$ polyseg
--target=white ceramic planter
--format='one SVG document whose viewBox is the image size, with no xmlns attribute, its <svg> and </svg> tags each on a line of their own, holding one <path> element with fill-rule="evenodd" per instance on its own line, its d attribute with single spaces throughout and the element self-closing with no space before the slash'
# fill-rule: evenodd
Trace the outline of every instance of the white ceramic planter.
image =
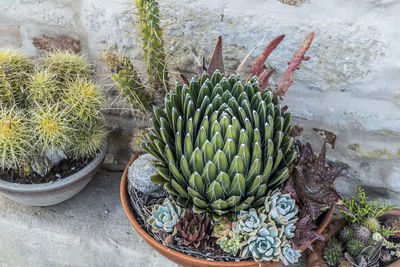
<svg viewBox="0 0 400 267">
<path fill-rule="evenodd" d="M 74 196 L 82 190 L 90 181 L 101 165 L 105 157 L 108 145 L 105 145 L 104 150 L 85 167 L 74 174 L 57 181 L 38 184 L 25 184 L 11 183 L 0 179 L 0 194 L 19 203 L 31 206 L 51 206 L 62 202 Z"/>
</svg>

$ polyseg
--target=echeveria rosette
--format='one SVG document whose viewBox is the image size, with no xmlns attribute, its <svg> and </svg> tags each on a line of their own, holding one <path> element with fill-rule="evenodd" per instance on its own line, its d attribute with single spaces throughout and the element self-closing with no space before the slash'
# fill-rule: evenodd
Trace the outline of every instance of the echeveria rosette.
<svg viewBox="0 0 400 267">
<path fill-rule="evenodd" d="M 285 265 L 291 264 L 297 262 L 298 262 L 299 257 L 301 257 L 301 254 L 299 250 L 295 250 L 292 248 L 288 242 L 286 242 L 281 248 L 281 252 L 280 259 L 284 264 Z"/>
<path fill-rule="evenodd" d="M 263 213 L 258 214 L 256 210 L 255 209 L 251 209 L 248 211 L 241 211 L 239 215 L 238 214 L 238 219 L 236 225 L 236 229 L 242 233 L 247 235 L 251 235 L 255 234 L 258 230 L 261 224 L 264 223 L 267 218 L 267 216 Z"/>
<path fill-rule="evenodd" d="M 287 239 L 290 239 L 294 237 L 294 235 L 296 228 L 295 222 L 290 222 L 287 224 L 282 226 L 282 227 L 284 231 L 284 235 L 285 235 Z"/>
<path fill-rule="evenodd" d="M 247 238 L 241 245 L 241 251 L 240 256 L 244 258 L 252 256 L 254 260 L 259 261 L 279 261 L 281 254 L 281 248 L 282 244 L 286 242 L 286 238 L 283 233 L 283 228 L 277 228 L 275 222 L 270 222 L 268 223 L 262 223 L 259 228 L 259 229 L 255 234 L 251 236 L 247 236 Z"/>
<path fill-rule="evenodd" d="M 153 120 L 153 130 L 147 135 L 147 139 L 143 146 L 144 150 L 156 157 L 157 174 L 151 178 L 153 182 L 164 185 L 165 189 L 181 203 L 192 206 L 196 213 L 210 212 L 214 215 L 236 214 L 240 211 L 262 206 L 268 190 L 278 187 L 286 181 L 289 175 L 288 166 L 298 157 L 293 147 L 293 139 L 289 136 L 291 113 L 282 112 L 278 97 L 274 97 L 272 90 L 268 89 L 261 92 L 257 79 L 253 78 L 245 84 L 240 81 L 240 77 L 236 75 L 226 76 L 217 70 L 211 76 L 204 72 L 200 79 L 192 79 L 189 86 L 180 84 L 165 97 L 165 108 L 155 108 L 155 116 Z"/>
<path fill-rule="evenodd" d="M 184 213 L 181 207 L 177 205 L 174 201 L 170 201 L 167 197 L 164 201 L 162 205 L 157 204 L 153 206 L 152 211 L 152 215 L 147 222 L 152 225 L 153 231 L 157 231 L 162 230 L 169 234 L 175 235 L 177 230 L 176 231 L 176 227 L 178 220 L 182 218 Z"/>
<path fill-rule="evenodd" d="M 268 214 L 269 219 L 274 221 L 278 224 L 283 225 L 296 222 L 298 218 L 296 216 L 298 212 L 298 207 L 297 207 L 294 199 L 288 194 L 283 194 L 278 188 L 268 194 L 266 198 L 264 203 L 265 213 Z"/>
</svg>

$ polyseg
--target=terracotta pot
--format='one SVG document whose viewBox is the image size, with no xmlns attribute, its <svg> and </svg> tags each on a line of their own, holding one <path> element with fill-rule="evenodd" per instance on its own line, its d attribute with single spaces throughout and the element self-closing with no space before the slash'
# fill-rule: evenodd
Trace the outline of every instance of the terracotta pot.
<svg viewBox="0 0 400 267">
<path fill-rule="evenodd" d="M 314 252 L 307 251 L 305 261 L 306 266 L 321 267 L 329 267 L 325 262 L 323 258 L 323 251 L 325 247 L 325 241 L 316 241 L 313 245 Z M 344 226 L 346 226 L 347 222 L 345 219 L 334 219 L 331 223 L 322 233 L 325 238 L 329 239 L 337 235 Z M 378 218 L 383 219 L 389 216 L 393 216 L 400 217 L 400 209 L 394 209 L 388 212 Z M 396 261 L 387 267 L 400 267 L 400 260 Z"/>
<path fill-rule="evenodd" d="M 261 266 L 264 267 L 270 267 L 282 265 L 282 262 L 271 262 L 260 264 L 254 261 L 227 262 L 225 261 L 212 261 L 204 259 L 201 259 L 184 254 L 169 248 L 156 240 L 143 229 L 141 227 L 134 217 L 127 188 L 127 175 L 129 167 L 132 163 L 138 157 L 138 153 L 136 153 L 129 162 L 123 174 L 120 189 L 121 200 L 124 210 L 130 222 L 135 229 L 150 246 L 172 261 L 183 266 L 205 266 L 244 267 L 248 267 L 252 266 L 257 267 Z M 331 209 L 325 216 L 317 230 L 320 234 L 326 228 L 333 214 L 333 209 Z M 301 251 L 304 251 L 306 248 L 302 246 Z"/>
</svg>

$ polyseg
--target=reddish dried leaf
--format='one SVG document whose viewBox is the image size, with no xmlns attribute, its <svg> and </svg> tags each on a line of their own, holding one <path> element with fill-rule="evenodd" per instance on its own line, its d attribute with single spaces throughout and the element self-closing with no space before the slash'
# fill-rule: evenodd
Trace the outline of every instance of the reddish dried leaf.
<svg viewBox="0 0 400 267">
<path fill-rule="evenodd" d="M 273 68 L 272 71 L 271 69 L 263 79 L 260 85 L 260 92 L 262 92 L 267 88 L 269 79 L 272 75 L 275 70 Z"/>
<path fill-rule="evenodd" d="M 280 35 L 272 40 L 263 51 L 259 56 L 253 65 L 250 71 L 251 75 L 259 77 L 259 76 L 263 71 L 263 67 L 266 60 L 270 53 L 278 46 L 280 42 L 284 39 L 285 35 Z"/>
<path fill-rule="evenodd" d="M 209 65 L 207 69 L 208 72 L 211 76 L 218 68 L 220 71 L 220 72 L 224 73 L 224 66 L 222 48 L 222 36 L 219 36 L 215 45 L 214 49 Z"/>
<path fill-rule="evenodd" d="M 293 74 L 303 60 L 308 60 L 311 58 L 307 57 L 303 57 L 309 48 L 311 44 L 314 37 L 314 33 L 310 33 L 306 38 L 299 49 L 294 55 L 289 63 L 289 65 L 287 69 L 283 74 L 281 77 L 280 81 L 275 91 L 274 90 L 274 95 L 282 97 L 286 92 L 293 82 Z"/>
<path fill-rule="evenodd" d="M 190 85 L 189 81 L 187 79 L 179 68 L 178 67 L 178 72 L 177 79 L 182 83 L 188 86 Z"/>
</svg>

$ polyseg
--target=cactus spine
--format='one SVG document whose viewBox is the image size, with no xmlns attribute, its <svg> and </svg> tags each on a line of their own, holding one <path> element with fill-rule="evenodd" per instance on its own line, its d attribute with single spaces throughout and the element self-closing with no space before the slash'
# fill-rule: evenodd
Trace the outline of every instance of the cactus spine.
<svg viewBox="0 0 400 267">
<path fill-rule="evenodd" d="M 135 0 L 135 4 L 138 11 L 139 27 L 143 40 L 143 44 L 144 58 L 147 65 L 147 71 L 149 75 L 150 81 L 154 87 L 158 89 L 164 85 L 164 82 L 168 82 L 168 73 L 166 69 L 166 63 L 164 51 L 164 43 L 162 39 L 162 32 L 160 24 L 158 3 L 154 0 Z"/>
</svg>

